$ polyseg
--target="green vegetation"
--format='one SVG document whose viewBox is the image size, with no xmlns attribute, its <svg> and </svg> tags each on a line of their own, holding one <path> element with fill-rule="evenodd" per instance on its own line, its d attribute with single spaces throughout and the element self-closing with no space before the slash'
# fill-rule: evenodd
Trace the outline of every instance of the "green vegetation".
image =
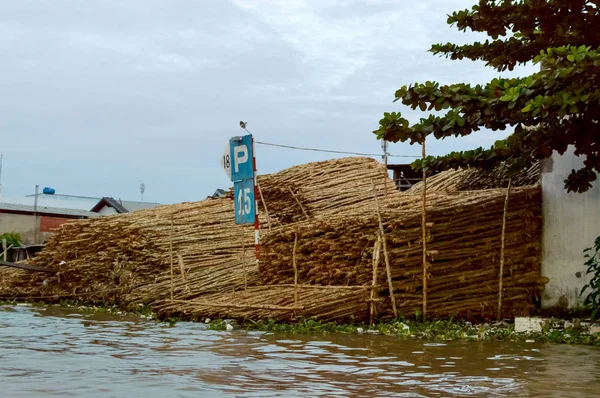
<svg viewBox="0 0 600 398">
<path fill-rule="evenodd" d="M 568 322 L 548 319 L 541 332 L 516 333 L 513 324 L 498 322 L 490 324 L 475 324 L 450 320 L 435 320 L 423 322 L 401 318 L 394 321 L 379 322 L 374 325 L 358 324 L 341 324 L 334 322 L 322 322 L 311 318 L 300 320 L 296 323 L 276 322 L 274 320 L 244 321 L 239 324 L 234 321 L 220 319 L 207 321 L 207 329 L 218 331 L 236 329 L 295 334 L 326 334 L 335 333 L 361 335 L 381 335 L 438 341 L 469 340 L 479 341 L 546 342 L 600 346 L 600 332 L 590 333 L 588 327 L 582 321 Z M 114 305 L 85 305 L 78 301 L 64 300 L 54 306 L 76 309 L 80 312 L 121 316 L 136 316 L 166 323 L 172 327 L 183 319 L 173 316 L 160 319 L 153 312 L 151 307 L 146 305 L 135 305 L 126 310 Z M 19 305 L 18 301 L 0 301 L 0 305 Z M 43 303 L 27 303 L 33 306 L 53 306 Z M 186 321 L 198 322 L 203 321 L 196 318 L 186 318 Z"/>
<path fill-rule="evenodd" d="M 13 247 L 21 247 L 22 241 L 20 234 L 13 232 L 7 232 L 0 235 L 0 242 L 6 239 L 6 248 Z M 8 250 L 7 257 L 7 261 L 12 261 L 12 253 Z M 0 255 L 4 252 L 1 245 L 0 247 Z M 0 257 L 0 260 L 3 260 L 5 258 Z"/>
<path fill-rule="evenodd" d="M 17 247 L 21 246 L 22 240 L 20 234 L 13 232 L 7 232 L 0 235 L 0 241 L 1 241 L 6 238 L 7 246 L 7 247 L 10 246 Z"/>
<path fill-rule="evenodd" d="M 133 315 L 151 319 L 156 318 L 151 306 L 142 304 L 129 306 L 126 310 L 116 305 L 102 305 L 104 304 L 95 305 L 75 300 L 61 300 L 57 304 L 52 304 L 41 302 L 24 303 L 18 300 L 0 300 L 0 305 L 8 305 L 12 306 L 22 304 L 30 304 L 31 306 L 48 307 L 55 306 L 65 308 L 73 308 L 84 313 L 89 313 L 115 315 Z"/>
<path fill-rule="evenodd" d="M 565 181 L 567 191 L 583 192 L 588 190 L 600 171 L 600 137 L 597 116 L 600 112 L 600 36 L 595 28 L 600 21 L 600 8 L 597 1 L 578 0 L 481 0 L 472 9 L 455 12 L 448 17 L 448 23 L 463 31 L 485 32 L 492 40 L 459 46 L 451 43 L 433 45 L 430 51 L 457 60 L 467 59 L 483 61 L 499 71 L 513 70 L 516 65 L 532 62 L 543 67 L 540 71 L 524 78 L 497 78 L 484 85 L 457 84 L 445 85 L 435 82 L 418 83 L 400 88 L 395 94 L 395 100 L 414 109 L 418 108 L 423 112 L 434 111 L 413 125 L 398 112 L 385 113 L 378 130 L 374 131 L 378 138 L 394 142 L 424 143 L 426 137 L 432 135 L 437 139 L 453 136 L 465 136 L 482 129 L 500 130 L 515 129 L 507 139 L 498 141 L 489 149 L 480 148 L 439 157 L 428 157 L 413 163 L 414 169 L 441 170 L 471 167 L 490 170 L 502 163 L 508 165 L 509 174 L 517 172 L 535 160 L 550 157 L 554 151 L 563 154 L 569 145 L 574 145 L 576 155 L 584 157 L 584 167 L 572 172 Z"/>
<path fill-rule="evenodd" d="M 600 333 L 589 334 L 580 323 L 568 324 L 563 328 L 551 322 L 546 322 L 542 332 L 535 332 L 519 333 L 515 332 L 513 324 L 501 323 L 475 325 L 468 322 L 455 322 L 451 320 L 437 320 L 426 322 L 414 321 L 403 319 L 387 322 L 381 322 L 371 326 L 362 324 L 339 324 L 335 322 L 321 322 L 314 319 L 303 319 L 296 323 L 279 323 L 272 320 L 258 321 L 245 321 L 238 327 L 245 330 L 255 330 L 269 332 L 300 334 L 323 334 L 334 333 L 357 334 L 376 334 L 408 338 L 423 339 L 441 341 L 464 340 L 489 341 L 504 341 L 523 342 L 528 341 L 591 345 L 600 346 Z M 220 319 L 211 321 L 208 325 L 209 330 L 226 330 L 228 321 Z"/>
<path fill-rule="evenodd" d="M 590 291 L 585 298 L 584 303 L 586 305 L 591 309 L 591 318 L 594 319 L 600 309 L 600 237 L 597 237 L 593 248 L 588 248 L 584 250 L 586 261 L 587 270 L 586 274 L 592 274 L 592 278 L 590 282 L 583 287 L 580 294 L 582 295 L 589 289 Z"/>
</svg>

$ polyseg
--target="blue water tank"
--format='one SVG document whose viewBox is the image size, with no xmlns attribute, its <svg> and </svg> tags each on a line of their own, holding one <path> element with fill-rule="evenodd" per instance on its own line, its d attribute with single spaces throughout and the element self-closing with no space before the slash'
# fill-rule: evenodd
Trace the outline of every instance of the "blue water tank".
<svg viewBox="0 0 600 398">
<path fill-rule="evenodd" d="M 56 194 L 55 193 L 55 189 L 47 187 L 43 188 L 43 194 L 52 195 Z"/>
</svg>

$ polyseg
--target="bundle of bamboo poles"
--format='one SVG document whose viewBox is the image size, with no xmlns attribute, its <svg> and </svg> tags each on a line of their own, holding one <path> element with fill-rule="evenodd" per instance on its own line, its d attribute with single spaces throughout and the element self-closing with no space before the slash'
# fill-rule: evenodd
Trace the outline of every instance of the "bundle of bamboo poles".
<svg viewBox="0 0 600 398">
<path fill-rule="evenodd" d="M 71 222 L 62 226 L 32 263 L 60 270 L 59 275 L 51 276 L 0 269 L 0 294 L 4 297 L 42 297 L 46 298 L 81 297 L 90 302 L 129 304 L 134 303 L 151 303 L 161 299 L 189 300 L 205 295 L 242 289 L 259 283 L 258 269 L 254 256 L 254 241 L 253 226 L 235 225 L 233 199 L 229 196 L 223 199 L 209 199 L 199 202 L 165 206 L 130 213 Z M 346 158 L 294 167 L 272 175 L 259 176 L 259 182 L 264 199 L 260 201 L 262 210 L 267 203 L 269 221 L 265 211 L 260 212 L 261 223 L 265 230 L 270 220 L 275 225 L 283 225 L 359 202 L 365 197 L 364 187 L 368 186 L 373 178 L 377 179 L 378 190 L 383 194 L 386 187 L 384 166 L 370 158 Z M 387 187 L 391 193 L 393 189 L 391 183 Z M 339 201 L 334 199 L 337 191 L 339 197 Z"/>
<path fill-rule="evenodd" d="M 532 186 L 537 184 L 540 179 L 540 162 L 538 161 L 510 178 L 506 164 L 502 164 L 491 171 L 482 171 L 477 169 L 455 170 L 448 170 L 432 176 L 427 179 L 427 192 L 451 193 L 458 191 L 463 191 L 480 190 L 498 188 L 506 188 L 510 179 L 512 180 L 512 186 Z M 419 182 L 412 187 L 407 192 L 408 194 L 421 195 L 423 183 Z"/>
<path fill-rule="evenodd" d="M 175 314 L 187 317 L 250 319 L 294 320 L 300 318 L 317 317 L 324 320 L 333 320 L 343 322 L 365 321 L 368 315 L 369 287 L 329 286 L 325 287 L 313 286 L 279 286 L 254 286 L 244 290 L 208 295 L 193 300 L 163 300 L 154 304 L 154 308 L 164 316 Z"/>
<path fill-rule="evenodd" d="M 381 266 L 373 276 L 373 254 L 378 237 L 378 221 L 373 196 L 380 198 L 382 221 L 390 263 L 389 272 L 398 310 L 407 314 L 421 306 L 421 202 L 418 196 L 397 192 L 383 165 L 372 159 L 346 158 L 294 167 L 275 174 L 260 176 L 260 217 L 263 228 L 263 254 L 260 265 L 254 259 L 253 226 L 237 226 L 234 221 L 234 204 L 231 197 L 161 207 L 113 216 L 71 222 L 62 226 L 32 263 L 58 269 L 60 274 L 52 276 L 0 270 L 0 292 L 5 297 L 41 297 L 48 301 L 61 298 L 76 298 L 92 303 L 151 304 L 162 314 L 181 313 L 195 316 L 287 319 L 291 317 L 308 316 L 337 320 L 364 319 L 375 304 L 379 316 L 390 316 L 390 304 L 386 267 Z M 504 189 L 450 194 L 428 194 L 429 220 L 432 224 L 427 233 L 431 265 L 429 280 L 429 312 L 440 315 L 454 313 L 487 316 L 495 309 L 491 297 L 497 296 L 497 270 Z M 508 314 L 527 313 L 544 282 L 539 275 L 539 192 L 537 188 L 516 188 L 511 198 L 507 221 L 504 311 Z"/>
<path fill-rule="evenodd" d="M 469 315 L 486 317 L 494 313 L 497 294 L 498 272 L 505 190 L 488 190 L 477 192 L 465 192 L 452 195 L 430 195 L 428 206 L 428 221 L 431 225 L 427 232 L 429 259 L 429 307 L 431 313 L 439 315 Z M 322 217 L 295 225 L 275 229 L 264 238 L 265 251 L 260 266 L 261 280 L 269 284 L 292 283 L 295 270 L 291 267 L 292 245 L 298 235 L 296 255 L 298 272 L 298 283 L 321 285 L 367 285 L 372 279 L 372 257 L 378 229 L 377 215 L 373 204 L 368 208 L 362 206 L 341 215 Z M 514 189 L 507 215 L 505 246 L 505 312 L 507 316 L 529 313 L 546 280 L 540 277 L 541 197 L 538 187 Z M 412 195 L 402 195 L 402 201 L 397 198 L 383 200 L 382 215 L 391 267 L 391 276 L 399 310 L 408 313 L 420 308 L 422 303 L 421 230 L 419 206 Z M 378 281 L 386 281 L 386 269 L 379 270 Z"/>
</svg>

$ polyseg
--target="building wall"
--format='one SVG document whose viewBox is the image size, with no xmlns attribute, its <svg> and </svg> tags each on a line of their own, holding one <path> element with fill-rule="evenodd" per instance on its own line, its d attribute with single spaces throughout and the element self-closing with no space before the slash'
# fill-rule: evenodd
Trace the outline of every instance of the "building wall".
<svg viewBox="0 0 600 398">
<path fill-rule="evenodd" d="M 23 244 L 27 245 L 45 242 L 60 225 L 65 222 L 71 220 L 69 218 L 46 216 L 40 215 L 37 218 L 31 214 L 20 214 L 4 213 L 0 212 L 0 234 L 7 232 L 15 232 L 20 234 Z M 36 241 L 35 231 L 39 227 L 39 239 Z"/>
<path fill-rule="evenodd" d="M 0 213 L 0 233 L 11 232 L 19 233 L 22 239 L 24 244 L 35 244 L 35 231 L 36 223 L 35 218 L 31 215 L 4 213 Z"/>
<path fill-rule="evenodd" d="M 583 286 L 591 279 L 585 275 L 586 269 L 584 265 L 584 249 L 592 246 L 594 241 L 600 234 L 600 181 L 595 181 L 593 188 L 584 194 L 568 193 L 564 188 L 564 181 L 573 169 L 578 170 L 583 164 L 583 160 L 572 153 L 574 149 L 570 148 L 563 156 L 556 154 L 542 163 L 543 222 L 544 222 L 542 241 L 543 246 L 542 261 L 542 274 L 550 279 L 545 289 L 542 299 L 542 307 L 549 307 L 559 306 L 572 308 L 583 302 L 579 294 Z"/>
<path fill-rule="evenodd" d="M 44 216 L 40 216 L 40 231 L 43 233 L 52 233 L 57 229 L 64 223 L 70 220 L 69 218 L 60 217 Z"/>
<path fill-rule="evenodd" d="M 110 215 L 117 214 L 117 211 L 112 207 L 108 206 L 104 206 L 96 213 L 103 215 Z"/>
</svg>

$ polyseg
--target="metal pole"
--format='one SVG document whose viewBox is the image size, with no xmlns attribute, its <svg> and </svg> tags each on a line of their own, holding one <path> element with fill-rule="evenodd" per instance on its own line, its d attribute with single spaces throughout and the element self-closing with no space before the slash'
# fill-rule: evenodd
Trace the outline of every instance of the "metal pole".
<svg viewBox="0 0 600 398">
<path fill-rule="evenodd" d="M 3 158 L 3 154 L 0 154 L 0 198 L 2 194 L 2 174 Z"/>
<path fill-rule="evenodd" d="M 38 238 L 39 232 L 38 234 L 39 226 L 39 221 L 37 212 L 38 204 L 39 189 L 39 185 L 35 186 L 34 208 L 34 244 L 38 244 Z"/>
<path fill-rule="evenodd" d="M 256 162 L 255 149 L 254 139 L 252 136 L 253 167 L 254 171 L 254 185 L 255 207 L 255 221 L 254 225 L 255 235 L 255 249 L 257 265 L 259 261 L 260 255 L 260 229 L 258 207 L 258 200 L 260 193 L 259 193 L 257 177 L 257 166 Z"/>
</svg>

